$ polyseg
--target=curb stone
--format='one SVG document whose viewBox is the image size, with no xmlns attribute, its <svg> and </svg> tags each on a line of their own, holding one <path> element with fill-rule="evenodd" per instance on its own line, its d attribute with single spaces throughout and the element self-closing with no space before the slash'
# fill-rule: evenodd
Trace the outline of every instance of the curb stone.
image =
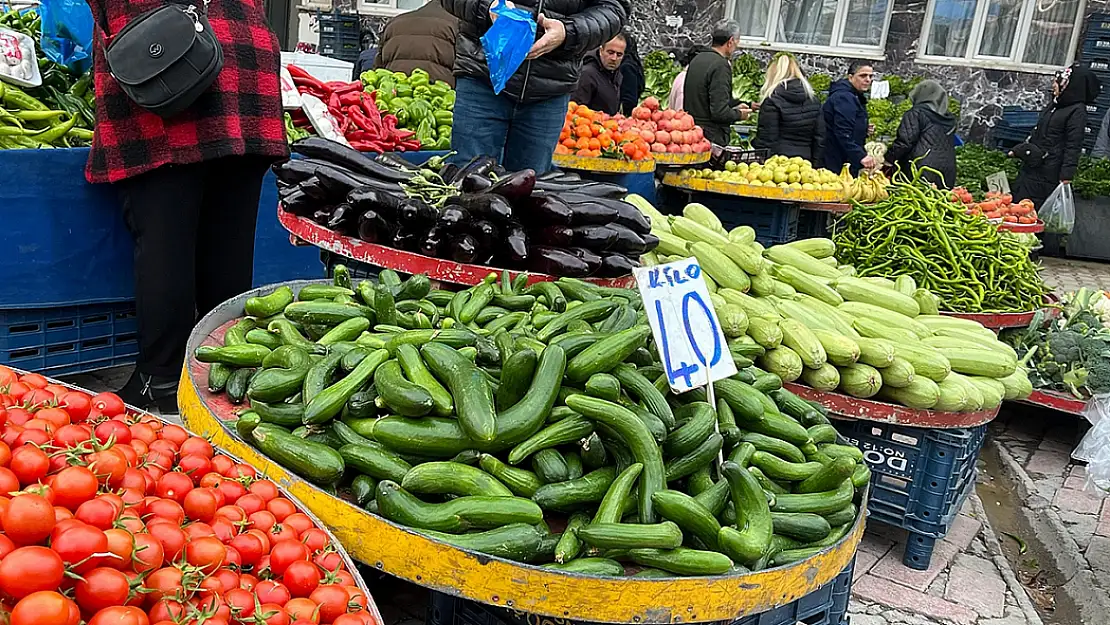
<svg viewBox="0 0 1110 625">
<path fill-rule="evenodd" d="M 978 496 L 974 496 L 969 499 L 975 514 L 983 524 L 983 536 L 992 560 L 1000 572 L 1009 590 L 1013 596 L 1025 618 L 1027 625 L 1043 625 L 1043 622 L 1023 586 L 1019 582 L 1009 562 L 1003 554 L 1001 543 L 990 523 L 981 501 Z"/>
<path fill-rule="evenodd" d="M 1081 617 L 1083 623 L 1102 624 L 1110 612 L 1110 597 L 1099 585 L 1085 558 L 1058 515 L 1046 501 L 1036 495 L 1036 489 L 1031 478 L 1011 454 L 996 440 L 989 438 L 984 448 L 1000 460 L 1001 475 L 1016 491 L 1023 503 L 1018 518 L 1030 541 L 1036 543 L 1037 551 L 1048 556 L 1057 572 L 1065 578 L 1065 583 L 1057 588 L 1058 613 L 1071 612 Z M 998 542 L 997 537 L 991 534 L 994 542 Z M 1019 602 L 1024 612 L 1025 606 Z"/>
</svg>

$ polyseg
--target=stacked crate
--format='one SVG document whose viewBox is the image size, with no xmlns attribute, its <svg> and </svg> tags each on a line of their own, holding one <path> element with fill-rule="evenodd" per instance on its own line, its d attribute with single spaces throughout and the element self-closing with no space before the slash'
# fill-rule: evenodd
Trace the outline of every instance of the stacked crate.
<svg viewBox="0 0 1110 625">
<path fill-rule="evenodd" d="M 360 52 L 360 29 L 359 16 L 355 14 L 344 14 L 337 11 L 331 13 L 317 13 L 320 35 L 319 53 L 324 56 L 350 62 L 357 62 Z"/>
<path fill-rule="evenodd" d="M 1081 48 L 1081 61 L 1096 73 L 1102 85 L 1102 91 L 1095 104 L 1087 107 L 1088 120 L 1084 145 L 1084 150 L 1089 151 L 1093 148 L 1100 126 L 1110 107 L 1110 14 L 1104 13 L 1091 14 Z"/>
</svg>

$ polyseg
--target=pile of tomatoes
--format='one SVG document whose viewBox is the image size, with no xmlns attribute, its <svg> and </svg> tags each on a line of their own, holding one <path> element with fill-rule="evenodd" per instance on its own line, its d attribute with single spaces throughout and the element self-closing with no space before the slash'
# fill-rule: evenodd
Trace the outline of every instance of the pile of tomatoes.
<svg viewBox="0 0 1110 625">
<path fill-rule="evenodd" d="M 1031 224 L 1037 223 L 1038 219 L 1033 202 L 1026 198 L 1014 204 L 1012 194 L 1004 194 L 996 192 L 988 192 L 982 202 L 976 202 L 970 191 L 962 187 L 956 187 L 952 192 L 954 199 L 963 203 L 972 214 L 981 214 L 988 219 L 997 220 L 1007 223 Z"/>
<path fill-rule="evenodd" d="M 45 377 L 0 367 L 0 489 L 0 598 L 0 624 L 15 625 L 382 625 L 329 536 L 268 480 L 260 478 L 252 467 L 217 453 L 208 441 L 148 415 L 129 414 L 119 397 L 108 392 L 94 396 L 49 382 Z"/>
<path fill-rule="evenodd" d="M 554 154 L 590 157 L 603 157 L 637 161 L 651 159 L 654 153 L 689 153 L 708 152 L 712 146 L 704 137 L 701 128 L 695 125 L 692 116 L 682 111 L 662 110 L 656 98 L 648 97 L 642 105 L 634 109 L 632 118 L 618 114 L 612 116 L 573 102 L 569 104 L 563 129 Z"/>
</svg>

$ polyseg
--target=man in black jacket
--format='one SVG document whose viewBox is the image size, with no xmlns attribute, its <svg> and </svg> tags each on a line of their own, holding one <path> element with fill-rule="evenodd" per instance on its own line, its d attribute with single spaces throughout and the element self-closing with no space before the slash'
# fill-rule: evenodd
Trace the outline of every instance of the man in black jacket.
<svg viewBox="0 0 1110 625">
<path fill-rule="evenodd" d="M 443 6 L 460 20 L 454 69 L 457 80 L 454 126 L 461 130 L 452 134 L 453 162 L 464 163 L 479 155 L 494 156 L 509 170 L 531 168 L 539 173 L 551 169 L 551 158 L 564 122 L 570 93 L 577 83 L 582 58 L 586 51 L 600 46 L 621 31 L 631 10 L 628 0 L 518 0 L 518 7 L 536 14 L 537 38 L 525 60 L 509 80 L 500 95 L 493 92 L 481 38 L 496 18 L 491 9 L 503 0 L 442 0 Z"/>
<path fill-rule="evenodd" d="M 577 85 L 571 97 L 575 103 L 587 106 L 592 110 L 599 111 L 614 115 L 619 111 L 621 90 L 623 78 L 620 68 L 626 48 L 626 37 L 622 34 L 617 34 L 614 38 L 605 43 L 601 48 L 588 54 L 584 59 Z"/>
<path fill-rule="evenodd" d="M 684 109 L 693 116 L 695 123 L 702 127 L 706 140 L 718 145 L 729 145 L 731 124 L 746 117 L 738 107 L 739 102 L 732 97 L 732 78 L 729 60 L 736 49 L 741 30 L 735 21 L 726 20 L 716 23 L 712 35 L 711 49 L 700 52 L 691 62 L 687 70 L 684 88 Z"/>
</svg>

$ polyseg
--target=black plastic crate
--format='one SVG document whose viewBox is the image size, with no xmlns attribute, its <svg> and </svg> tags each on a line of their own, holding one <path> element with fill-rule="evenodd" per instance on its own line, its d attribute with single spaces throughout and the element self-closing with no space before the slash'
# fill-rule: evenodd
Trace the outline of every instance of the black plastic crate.
<svg viewBox="0 0 1110 625">
<path fill-rule="evenodd" d="M 749 198 L 709 193 L 692 194 L 692 201 L 700 202 L 709 208 L 718 216 L 726 230 L 742 225 L 751 226 L 756 232 L 756 240 L 765 246 L 793 241 L 797 238 L 798 230 L 799 209 L 797 204 L 756 198 Z"/>
<path fill-rule="evenodd" d="M 1110 36 L 1110 14 L 1104 13 L 1096 13 L 1089 16 L 1086 34 L 1087 38 L 1102 36 Z"/>
<path fill-rule="evenodd" d="M 831 232 L 829 223 L 830 219 L 829 213 L 822 211 L 816 211 L 801 209 L 799 215 L 797 233 L 797 239 L 818 238 L 824 238 L 829 237 Z"/>
<path fill-rule="evenodd" d="M 330 13 L 321 13 L 317 14 L 320 36 L 333 33 L 352 34 L 357 38 L 360 33 L 360 20 L 358 14 L 345 14 L 336 12 Z"/>
<path fill-rule="evenodd" d="M 0 310 L 0 363 L 45 374 L 59 375 L 83 372 L 125 364 L 133 362 L 138 352 L 137 321 L 134 301 L 114 303 L 4 310 Z"/>
<path fill-rule="evenodd" d="M 847 609 L 852 583 L 853 561 L 832 582 L 791 603 L 759 614 L 747 616 L 733 621 L 714 621 L 711 625 L 848 625 Z M 437 592 L 432 592 L 426 615 L 425 625 L 533 625 L 537 622 L 554 623 L 561 625 L 598 625 L 590 622 L 561 619 L 550 619 L 506 608 L 491 606 L 458 598 Z"/>
<path fill-rule="evenodd" d="M 1084 58 L 1089 56 L 1093 58 L 1101 57 L 1105 57 L 1110 54 L 1110 34 L 1093 38 L 1089 38 L 1081 45 L 1081 53 Z"/>
<path fill-rule="evenodd" d="M 840 434 L 863 451 L 865 460 L 872 471 L 871 490 L 868 509 L 872 519 L 909 530 L 910 534 L 903 561 L 907 567 L 922 570 L 928 567 L 935 541 L 944 536 L 975 482 L 977 458 L 985 437 L 986 427 L 942 429 L 919 428 L 866 421 L 838 421 L 834 422 Z"/>
<path fill-rule="evenodd" d="M 1003 109 L 1002 116 L 998 126 L 1006 126 L 1018 128 L 1031 128 L 1035 126 L 1039 118 L 1041 112 L 1037 110 L 1028 110 L 1017 107 L 1008 106 Z"/>
<path fill-rule="evenodd" d="M 1083 52 L 1081 63 L 1102 77 L 1110 76 L 1110 55 L 1104 54 L 1090 54 Z"/>
<path fill-rule="evenodd" d="M 325 250 L 321 250 L 320 254 L 320 258 L 325 270 L 325 278 L 329 279 L 333 278 L 335 266 L 341 264 L 347 267 L 352 279 L 369 279 L 376 280 L 382 268 L 377 266 L 333 254 Z"/>
</svg>

